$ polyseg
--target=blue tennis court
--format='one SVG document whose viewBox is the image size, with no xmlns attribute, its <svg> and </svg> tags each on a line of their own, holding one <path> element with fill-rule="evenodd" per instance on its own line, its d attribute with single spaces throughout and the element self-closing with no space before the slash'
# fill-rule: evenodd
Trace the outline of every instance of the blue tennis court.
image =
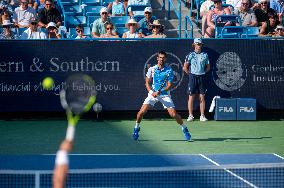
<svg viewBox="0 0 284 188">
<path fill-rule="evenodd" d="M 181 154 L 177 155 L 171 154 L 151 155 L 143 154 L 139 155 L 123 154 L 114 155 L 110 154 L 93 155 L 89 154 L 74 154 L 70 156 L 70 170 L 67 187 L 217 187 L 284 187 L 284 158 L 276 154 L 225 154 L 209 155 L 201 154 L 187 155 Z M 0 158 L 0 187 L 51 187 L 52 170 L 54 165 L 55 155 L 2 155 Z"/>
</svg>

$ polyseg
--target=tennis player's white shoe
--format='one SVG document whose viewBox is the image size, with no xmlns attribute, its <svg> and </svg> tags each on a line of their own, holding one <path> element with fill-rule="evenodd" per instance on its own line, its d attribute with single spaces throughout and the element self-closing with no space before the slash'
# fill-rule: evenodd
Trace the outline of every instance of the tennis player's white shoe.
<svg viewBox="0 0 284 188">
<path fill-rule="evenodd" d="M 203 115 L 200 116 L 200 121 L 204 122 L 209 120 Z"/>
<path fill-rule="evenodd" d="M 191 115 L 189 115 L 187 119 L 188 122 L 189 120 L 189 122 L 194 120 L 194 117 Z"/>
</svg>

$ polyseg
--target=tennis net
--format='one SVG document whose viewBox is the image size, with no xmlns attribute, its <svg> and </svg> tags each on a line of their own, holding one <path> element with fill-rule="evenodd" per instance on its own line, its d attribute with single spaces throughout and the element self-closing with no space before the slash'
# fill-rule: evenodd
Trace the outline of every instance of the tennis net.
<svg viewBox="0 0 284 188">
<path fill-rule="evenodd" d="M 201 188 L 208 187 L 212 188 L 249 187 L 263 187 L 267 188 L 278 187 L 284 187 L 284 163 L 272 163 L 267 164 L 261 163 L 262 164 L 241 165 L 207 166 L 202 166 L 193 168 L 189 166 L 177 167 L 137 168 L 96 169 L 82 169 L 70 170 L 69 173 L 66 187 L 78 188 L 83 187 L 156 187 L 170 188 L 174 187 L 192 187 Z M 10 170 L 0 170 L 0 188 L 21 187 L 21 188 L 32 187 L 39 188 L 52 187 L 52 171 Z"/>
</svg>

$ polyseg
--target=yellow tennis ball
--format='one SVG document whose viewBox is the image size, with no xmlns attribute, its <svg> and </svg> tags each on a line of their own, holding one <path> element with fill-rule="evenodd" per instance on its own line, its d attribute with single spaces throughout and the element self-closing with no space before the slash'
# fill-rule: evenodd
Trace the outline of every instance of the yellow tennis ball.
<svg viewBox="0 0 284 188">
<path fill-rule="evenodd" d="M 49 77 L 48 77 L 44 78 L 44 80 L 42 81 L 42 85 L 44 89 L 48 90 L 52 89 L 52 88 L 54 84 L 54 82 L 53 78 Z"/>
</svg>

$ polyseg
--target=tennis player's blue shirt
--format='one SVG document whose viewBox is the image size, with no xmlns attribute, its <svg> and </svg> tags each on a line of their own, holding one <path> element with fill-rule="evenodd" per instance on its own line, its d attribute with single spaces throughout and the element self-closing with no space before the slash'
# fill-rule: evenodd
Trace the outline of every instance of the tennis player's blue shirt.
<svg viewBox="0 0 284 188">
<path fill-rule="evenodd" d="M 157 90 L 161 89 L 161 94 L 159 95 L 169 95 L 170 93 L 170 91 L 164 91 L 165 86 L 166 88 L 167 82 L 171 82 L 172 84 L 174 76 L 172 68 L 168 67 L 170 66 L 165 66 L 161 69 L 159 69 L 158 65 L 156 65 L 149 68 L 147 74 L 145 75 L 149 78 L 153 78 L 152 89 L 154 91 L 159 91 Z M 162 86 L 162 90 L 161 88 Z"/>
<path fill-rule="evenodd" d="M 209 63 L 209 59 L 207 53 L 203 52 L 200 53 L 192 52 L 191 53 L 187 55 L 185 59 L 185 63 L 188 63 L 190 66 L 190 73 L 196 75 L 204 75 L 205 73 L 206 65 L 210 64 Z"/>
</svg>

